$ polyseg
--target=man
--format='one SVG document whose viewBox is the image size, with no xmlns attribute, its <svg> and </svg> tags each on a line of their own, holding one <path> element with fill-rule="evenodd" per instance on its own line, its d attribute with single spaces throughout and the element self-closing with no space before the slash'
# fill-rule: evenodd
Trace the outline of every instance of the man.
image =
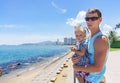
<svg viewBox="0 0 120 83">
<path fill-rule="evenodd" d="M 75 72 L 76 71 L 80 71 L 87 72 L 90 74 L 86 76 L 85 75 L 84 81 L 85 79 L 85 83 L 101 83 L 102 78 L 103 79 L 106 69 L 106 63 L 107 57 L 109 50 L 109 43 L 107 37 L 105 35 L 104 36 L 100 30 L 99 26 L 102 20 L 102 15 L 100 11 L 98 9 L 94 8 L 95 9 L 90 9 L 87 11 L 85 19 L 88 27 L 91 32 L 91 38 L 88 43 L 88 50 L 89 54 L 90 64 L 83 66 L 73 66 Z M 73 63 L 77 63 L 78 61 L 78 59 L 76 58 L 72 58 Z"/>
</svg>

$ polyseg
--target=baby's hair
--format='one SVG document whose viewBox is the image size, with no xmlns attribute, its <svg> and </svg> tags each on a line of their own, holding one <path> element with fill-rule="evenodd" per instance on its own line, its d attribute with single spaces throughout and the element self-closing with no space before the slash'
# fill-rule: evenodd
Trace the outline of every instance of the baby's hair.
<svg viewBox="0 0 120 83">
<path fill-rule="evenodd" d="M 75 31 L 81 31 L 86 34 L 86 32 L 85 27 L 83 27 L 79 25 L 80 26 L 74 26 Z"/>
</svg>

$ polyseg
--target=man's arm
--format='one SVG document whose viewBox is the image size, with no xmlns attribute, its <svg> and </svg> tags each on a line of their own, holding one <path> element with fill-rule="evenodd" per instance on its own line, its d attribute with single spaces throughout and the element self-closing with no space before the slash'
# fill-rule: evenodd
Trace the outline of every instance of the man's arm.
<svg viewBox="0 0 120 83">
<path fill-rule="evenodd" d="M 101 36 L 97 38 L 96 39 L 94 43 L 94 53 L 95 51 L 94 56 L 94 64 L 90 64 L 87 66 L 74 66 L 74 70 L 77 71 L 91 72 L 100 72 L 102 69 L 106 58 L 106 54 L 109 46 L 108 43 L 108 38 L 107 40 L 106 36 Z"/>
</svg>

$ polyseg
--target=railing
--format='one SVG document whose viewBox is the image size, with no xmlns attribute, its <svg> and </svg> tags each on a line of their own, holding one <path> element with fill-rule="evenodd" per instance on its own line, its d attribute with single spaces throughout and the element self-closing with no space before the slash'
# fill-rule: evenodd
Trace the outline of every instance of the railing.
<svg viewBox="0 0 120 83">
<path fill-rule="evenodd" d="M 76 77 L 74 72 L 74 83 L 76 83 Z"/>
</svg>

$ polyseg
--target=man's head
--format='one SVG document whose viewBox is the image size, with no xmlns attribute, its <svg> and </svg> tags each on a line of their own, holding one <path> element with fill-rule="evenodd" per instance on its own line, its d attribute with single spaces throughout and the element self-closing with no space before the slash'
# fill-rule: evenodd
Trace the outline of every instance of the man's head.
<svg viewBox="0 0 120 83">
<path fill-rule="evenodd" d="M 101 11 L 99 9 L 93 8 L 92 9 L 88 9 L 87 14 L 92 14 L 97 13 L 98 17 L 102 17 Z"/>
<path fill-rule="evenodd" d="M 92 9 L 88 9 L 88 11 L 87 11 L 85 19 L 88 27 L 91 31 L 98 30 L 99 28 L 99 24 L 101 23 L 102 19 L 102 15 L 99 9 L 94 8 Z"/>
</svg>

